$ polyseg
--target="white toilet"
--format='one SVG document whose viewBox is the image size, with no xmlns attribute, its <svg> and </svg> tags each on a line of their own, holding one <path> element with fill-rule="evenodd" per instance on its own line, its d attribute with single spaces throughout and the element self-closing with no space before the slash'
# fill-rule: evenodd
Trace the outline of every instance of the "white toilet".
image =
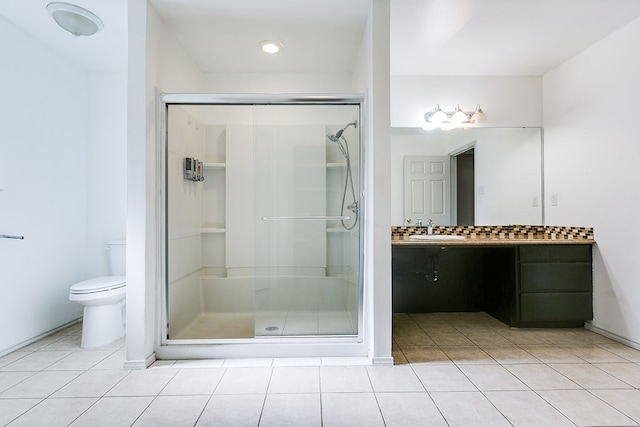
<svg viewBox="0 0 640 427">
<path fill-rule="evenodd" d="M 76 302 L 84 306 L 82 337 L 81 347 L 86 348 L 99 347 L 110 343 L 124 336 L 125 332 L 125 303 L 126 289 L 125 264 L 126 260 L 125 241 L 113 241 L 108 243 L 106 248 L 109 253 L 110 268 L 111 276 L 103 276 L 76 283 L 71 286 L 69 300 Z"/>
</svg>

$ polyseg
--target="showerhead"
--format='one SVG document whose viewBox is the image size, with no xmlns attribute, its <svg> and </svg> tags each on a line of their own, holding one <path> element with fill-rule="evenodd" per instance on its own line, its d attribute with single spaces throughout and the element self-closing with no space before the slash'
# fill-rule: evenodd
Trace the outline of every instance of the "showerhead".
<svg viewBox="0 0 640 427">
<path fill-rule="evenodd" d="M 345 130 L 350 126 L 358 127 L 357 126 L 357 120 L 353 122 L 349 123 L 339 130 L 333 135 L 334 134 L 329 134 L 327 135 L 330 140 L 337 143 L 342 136 Z"/>
</svg>

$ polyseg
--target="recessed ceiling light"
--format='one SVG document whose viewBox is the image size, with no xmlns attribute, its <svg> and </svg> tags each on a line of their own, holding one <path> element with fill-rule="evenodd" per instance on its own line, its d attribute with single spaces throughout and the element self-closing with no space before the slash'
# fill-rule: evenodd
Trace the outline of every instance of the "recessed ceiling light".
<svg viewBox="0 0 640 427">
<path fill-rule="evenodd" d="M 265 53 L 272 54 L 278 53 L 283 47 L 282 43 L 281 43 L 277 41 L 268 40 L 260 42 L 260 46 L 261 50 Z"/>
<path fill-rule="evenodd" d="M 73 4 L 60 2 L 49 3 L 46 8 L 58 25 L 75 36 L 89 36 L 94 34 L 103 28 L 103 24 L 99 17 L 85 9 Z"/>
</svg>

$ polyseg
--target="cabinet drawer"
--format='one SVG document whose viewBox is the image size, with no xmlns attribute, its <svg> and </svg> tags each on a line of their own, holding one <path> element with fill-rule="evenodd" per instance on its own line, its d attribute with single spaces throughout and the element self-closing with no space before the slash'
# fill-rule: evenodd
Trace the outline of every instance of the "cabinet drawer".
<svg viewBox="0 0 640 427">
<path fill-rule="evenodd" d="M 590 293 L 533 293 L 531 294 L 521 294 L 520 321 L 532 321 L 551 322 L 592 320 L 592 297 Z"/>
<path fill-rule="evenodd" d="M 590 263 L 520 263 L 520 290 L 524 292 L 559 291 L 573 291 L 592 292 L 592 275 Z"/>
<path fill-rule="evenodd" d="M 573 261 L 582 261 L 589 262 L 591 259 L 591 245 L 574 244 L 568 245 L 544 245 L 522 246 L 519 249 L 520 261 L 531 262 L 546 261 L 550 262 Z"/>
</svg>

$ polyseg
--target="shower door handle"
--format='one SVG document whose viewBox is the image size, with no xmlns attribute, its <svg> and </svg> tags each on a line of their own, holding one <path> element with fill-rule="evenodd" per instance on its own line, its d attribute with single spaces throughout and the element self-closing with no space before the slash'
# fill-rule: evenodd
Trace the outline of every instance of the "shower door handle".
<svg viewBox="0 0 640 427">
<path fill-rule="evenodd" d="M 352 218 L 349 216 L 283 216 L 279 217 L 262 217 L 262 220 L 269 221 L 333 221 L 348 220 Z"/>
<path fill-rule="evenodd" d="M 24 238 L 24 236 L 18 235 L 10 235 L 0 234 L 0 238 L 9 239 L 14 239 L 23 240 Z"/>
</svg>

